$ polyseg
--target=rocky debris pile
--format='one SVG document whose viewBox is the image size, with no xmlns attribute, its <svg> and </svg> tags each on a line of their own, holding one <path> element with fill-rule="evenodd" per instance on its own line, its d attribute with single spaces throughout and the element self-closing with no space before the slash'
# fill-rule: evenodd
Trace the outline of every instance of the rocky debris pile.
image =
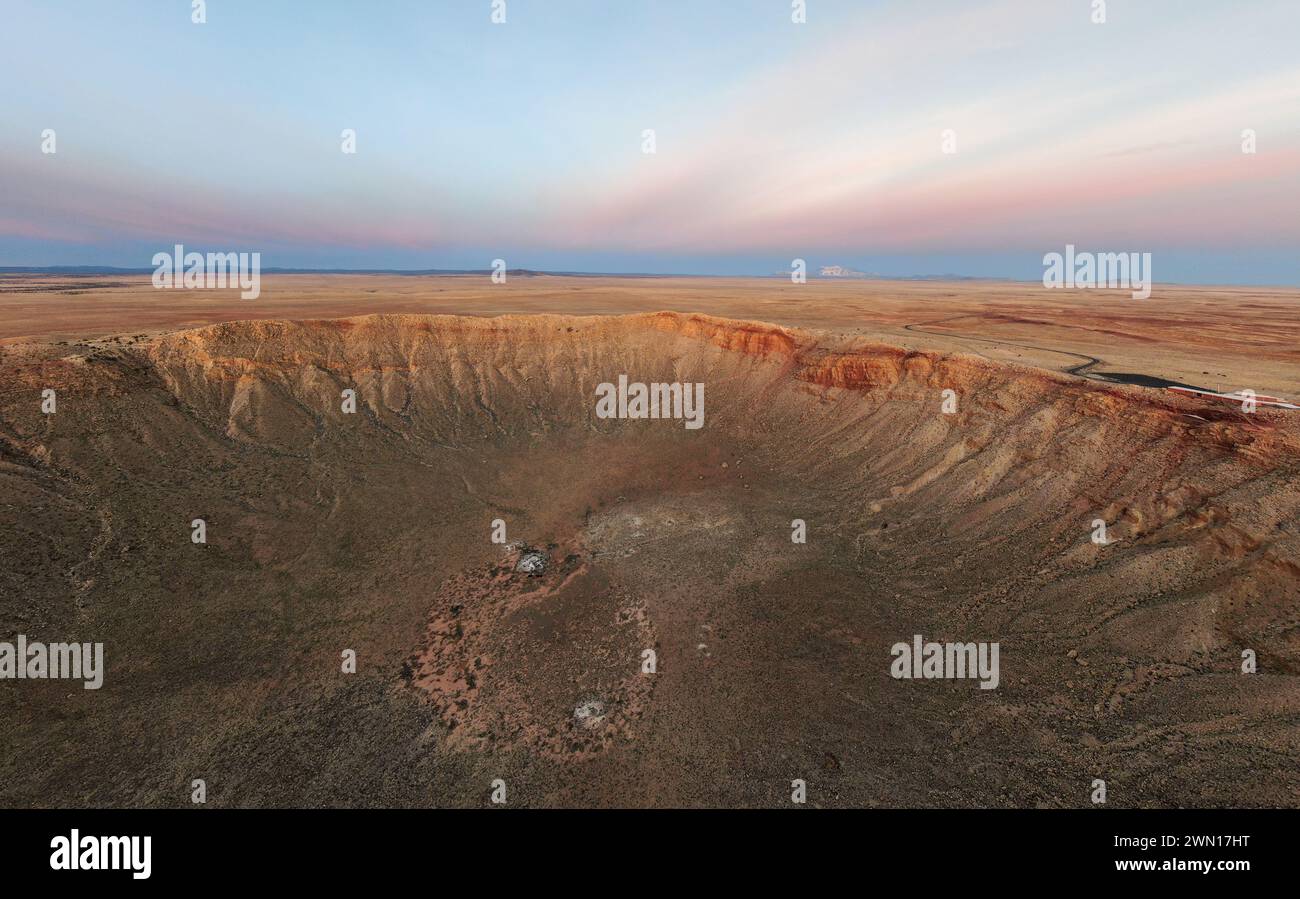
<svg viewBox="0 0 1300 899">
<path fill-rule="evenodd" d="M 574 717 L 578 725 L 587 730 L 594 730 L 603 725 L 606 717 L 606 710 L 605 703 L 598 699 L 589 699 L 578 704 L 575 709 Z"/>
<path fill-rule="evenodd" d="M 544 573 L 549 561 L 547 555 L 542 551 L 524 548 L 516 565 L 516 571 L 533 576 L 538 576 Z"/>
</svg>

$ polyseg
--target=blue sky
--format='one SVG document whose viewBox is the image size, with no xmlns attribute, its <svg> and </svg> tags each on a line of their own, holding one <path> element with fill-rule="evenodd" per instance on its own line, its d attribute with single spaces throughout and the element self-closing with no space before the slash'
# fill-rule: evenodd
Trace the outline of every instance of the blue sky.
<svg viewBox="0 0 1300 899">
<path fill-rule="evenodd" d="M 1104 25 L 1091 22 L 1091 0 L 978 0 L 922 3 L 807 0 L 807 24 L 792 24 L 788 0 L 506 0 L 507 24 L 491 24 L 491 0 L 290 3 L 208 0 L 206 24 L 191 24 L 189 0 L 121 0 L 113 3 L 7 0 L 0 149 L 0 265 L 100 264 L 140 267 L 177 241 L 197 249 L 260 250 L 265 266 L 485 268 L 498 256 L 515 268 L 762 275 L 787 268 L 794 257 L 888 274 L 943 273 L 1038 278 L 1043 254 L 1073 243 L 1083 249 L 1153 252 L 1156 280 L 1214 283 L 1300 283 L 1300 58 L 1294 53 L 1300 10 L 1295 2 L 1110 1 Z M 343 128 L 357 131 L 357 154 L 339 151 Z M 1241 153 L 1241 131 L 1257 132 L 1257 153 Z M 55 129 L 57 153 L 41 153 L 42 130 Z M 642 130 L 655 129 L 656 154 L 642 153 Z M 956 153 L 942 153 L 942 133 L 952 130 Z"/>
</svg>

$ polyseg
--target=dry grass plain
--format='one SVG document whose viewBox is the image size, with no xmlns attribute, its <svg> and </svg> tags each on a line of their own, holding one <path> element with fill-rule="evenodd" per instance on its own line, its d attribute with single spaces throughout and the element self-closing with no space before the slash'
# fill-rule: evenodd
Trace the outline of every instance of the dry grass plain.
<svg viewBox="0 0 1300 899">
<path fill-rule="evenodd" d="M 830 329 L 878 339 L 901 347 L 965 352 L 1057 370 L 1077 366 L 1091 356 L 1104 360 L 1089 371 L 1139 373 L 1224 391 L 1244 388 L 1285 397 L 1300 397 L 1300 289 L 1254 287 L 1189 287 L 1157 284 L 1148 300 L 1133 300 L 1127 291 L 1047 290 L 1034 283 L 979 281 L 813 281 L 800 286 L 776 279 L 513 276 L 504 285 L 492 285 L 483 276 L 308 275 L 267 274 L 258 300 L 240 300 L 236 291 L 158 291 L 147 276 L 0 276 L 0 342 L 40 336 L 71 340 L 114 334 L 149 333 L 242 319 L 318 319 L 382 313 L 492 316 L 510 314 L 606 315 L 665 311 L 694 312 L 809 329 Z"/>
</svg>

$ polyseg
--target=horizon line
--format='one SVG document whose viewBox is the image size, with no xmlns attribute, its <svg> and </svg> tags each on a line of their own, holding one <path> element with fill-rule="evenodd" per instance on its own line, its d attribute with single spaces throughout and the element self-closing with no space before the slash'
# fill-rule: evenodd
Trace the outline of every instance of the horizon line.
<svg viewBox="0 0 1300 899">
<path fill-rule="evenodd" d="M 505 273 L 519 277 L 630 278 L 659 279 L 743 279 L 782 280 L 789 277 L 789 273 L 777 272 L 757 274 L 670 273 L 557 270 L 510 268 Z M 307 275 L 384 275 L 408 277 L 413 276 L 491 276 L 493 269 L 447 269 L 267 267 L 260 270 L 264 274 Z M 827 282 L 922 281 L 972 281 L 1023 284 L 1039 283 L 1039 279 L 1028 279 L 1002 276 L 967 275 L 958 273 L 889 275 L 861 273 L 851 276 L 820 276 L 810 272 L 806 276 L 809 281 Z M 56 265 L 52 266 L 0 266 L 0 276 L 30 274 L 81 276 L 108 275 L 152 275 L 156 268 L 90 265 Z M 1278 288 L 1300 290 L 1300 284 L 1286 283 L 1262 284 L 1245 284 L 1234 282 L 1197 282 L 1165 280 L 1151 283 L 1188 287 Z"/>
</svg>

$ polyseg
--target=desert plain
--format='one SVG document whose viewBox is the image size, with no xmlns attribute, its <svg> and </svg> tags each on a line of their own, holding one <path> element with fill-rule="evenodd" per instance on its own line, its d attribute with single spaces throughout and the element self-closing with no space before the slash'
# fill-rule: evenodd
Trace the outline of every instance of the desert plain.
<svg viewBox="0 0 1300 899">
<path fill-rule="evenodd" d="M 1100 779 L 1113 807 L 1300 806 L 1300 413 L 1175 395 L 1160 383 L 1300 398 L 1300 290 L 1156 285 L 1151 298 L 1010 282 L 551 277 L 266 274 L 255 301 L 231 291 L 154 290 L 147 276 L 0 275 L 0 636 L 104 643 L 104 683 L 0 680 L 0 804 L 11 806 L 186 806 L 200 778 L 211 806 L 488 806 L 502 783 L 509 806 L 1074 807 L 1091 805 Z M 641 382 L 704 383 L 705 424 L 597 418 L 593 391 L 623 374 Z M 892 678 L 891 647 L 914 639 L 999 644 L 999 681 Z M 791 802 L 793 781 L 805 784 L 807 803 Z"/>
</svg>

